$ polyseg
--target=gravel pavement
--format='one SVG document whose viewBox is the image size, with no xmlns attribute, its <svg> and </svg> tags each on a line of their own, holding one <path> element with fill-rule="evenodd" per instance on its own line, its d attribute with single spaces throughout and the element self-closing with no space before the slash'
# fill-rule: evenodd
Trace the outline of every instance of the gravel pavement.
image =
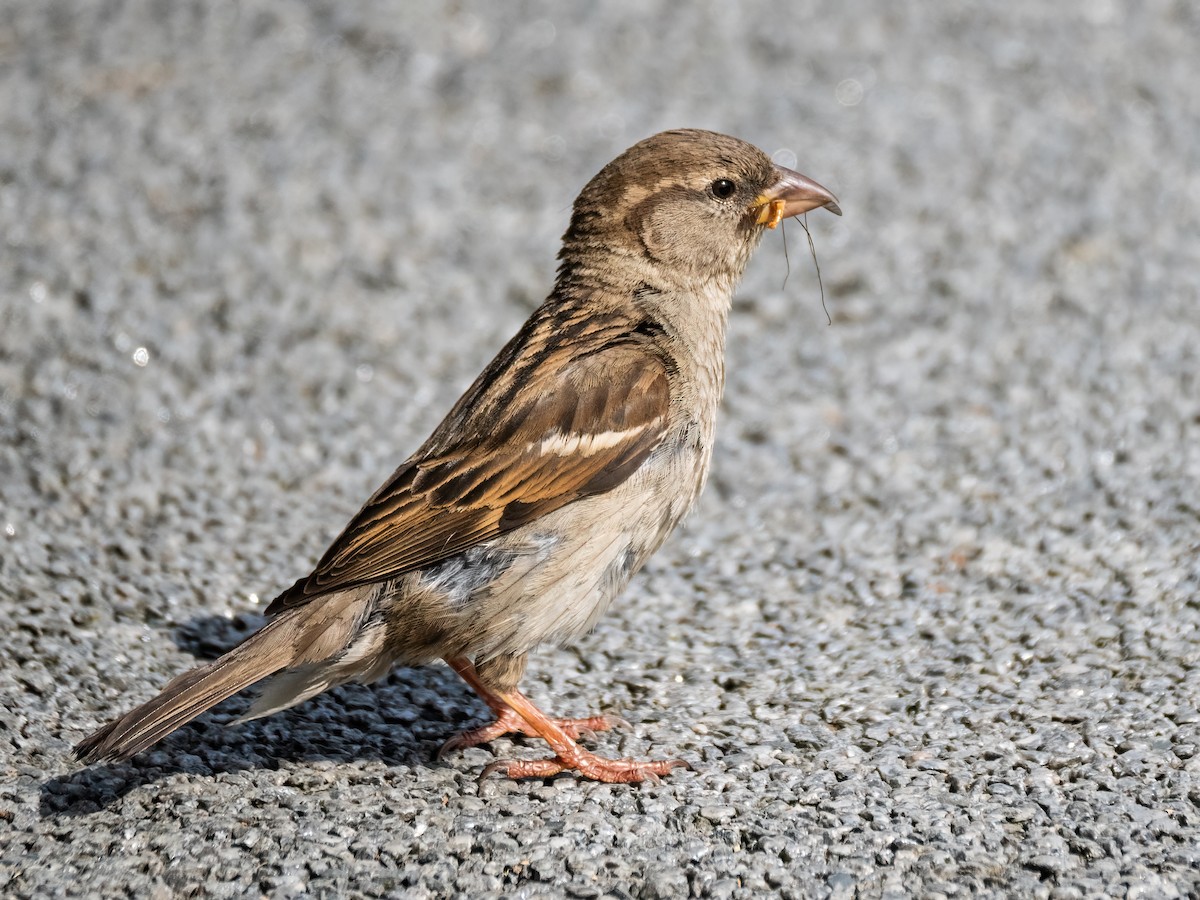
<svg viewBox="0 0 1200 900">
<path fill-rule="evenodd" d="M 891 4 L 865 2 L 625 3 L 5 2 L 0 21 L 0 895 L 7 897 L 887 897 L 1200 897 L 1200 7 L 1185 0 Z M 837 192 L 846 216 L 809 215 L 832 323 L 828 325 L 803 231 L 768 235 L 734 304 L 726 395 L 710 487 L 695 513 L 585 641 L 536 654 L 524 686 L 560 715 L 607 708 L 630 719 L 632 730 L 596 736 L 602 753 L 684 757 L 695 768 L 643 787 L 476 778 L 496 755 L 536 756 L 537 742 L 505 741 L 435 760 L 438 745 L 485 710 L 445 667 L 397 671 L 374 687 L 349 686 L 270 719 L 226 729 L 247 700 L 236 698 L 129 763 L 78 770 L 68 751 L 89 730 L 258 626 L 265 603 L 307 569 L 362 501 L 415 446 L 547 291 L 571 199 L 600 166 L 637 139 L 675 125 L 713 128 L 747 138 Z"/>
</svg>

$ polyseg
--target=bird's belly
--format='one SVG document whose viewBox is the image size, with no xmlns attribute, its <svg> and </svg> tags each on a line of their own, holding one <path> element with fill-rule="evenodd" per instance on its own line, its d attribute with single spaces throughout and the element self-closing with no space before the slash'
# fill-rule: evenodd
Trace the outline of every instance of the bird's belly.
<svg viewBox="0 0 1200 900">
<path fill-rule="evenodd" d="M 700 482 L 691 491 L 700 461 L 689 452 L 671 452 L 649 461 L 634 477 L 611 491 L 572 503 L 525 526 L 487 542 L 423 575 L 424 587 L 436 587 L 450 606 L 458 644 L 463 652 L 486 655 L 522 654 L 544 643 L 567 643 L 590 631 L 637 570 L 662 543 L 690 508 Z M 688 485 L 684 491 L 657 489 L 662 485 Z M 680 482 L 675 466 L 686 468 L 690 476 Z"/>
</svg>

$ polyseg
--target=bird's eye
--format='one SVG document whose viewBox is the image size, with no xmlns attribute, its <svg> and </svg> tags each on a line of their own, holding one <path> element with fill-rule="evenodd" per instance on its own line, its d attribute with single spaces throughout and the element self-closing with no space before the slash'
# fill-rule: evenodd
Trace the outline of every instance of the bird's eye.
<svg viewBox="0 0 1200 900">
<path fill-rule="evenodd" d="M 715 198 L 722 200 L 728 199 L 736 192 L 737 186 L 734 181 L 726 178 L 721 178 L 713 181 L 710 187 L 711 192 Z"/>
</svg>

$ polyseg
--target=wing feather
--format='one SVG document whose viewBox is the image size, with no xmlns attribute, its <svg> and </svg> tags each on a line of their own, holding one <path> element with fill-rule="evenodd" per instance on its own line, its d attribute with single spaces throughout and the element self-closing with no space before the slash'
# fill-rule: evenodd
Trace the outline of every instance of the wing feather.
<svg viewBox="0 0 1200 900">
<path fill-rule="evenodd" d="M 353 519 L 310 574 L 272 602 L 268 614 L 299 605 L 320 594 L 391 578 L 438 562 L 582 498 L 612 489 L 633 474 L 660 443 L 666 433 L 670 393 L 666 366 L 654 346 L 625 325 L 591 332 L 589 352 L 570 352 L 527 334 L 524 347 L 506 347 L 417 454 L 404 463 Z M 523 379 L 519 390 L 513 390 L 512 379 Z M 514 378 L 497 377 L 507 370 Z"/>
</svg>

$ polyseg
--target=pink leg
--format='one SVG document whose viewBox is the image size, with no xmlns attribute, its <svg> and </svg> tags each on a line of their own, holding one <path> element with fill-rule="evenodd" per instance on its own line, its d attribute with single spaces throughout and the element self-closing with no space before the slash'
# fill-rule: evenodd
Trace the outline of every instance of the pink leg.
<svg viewBox="0 0 1200 900">
<path fill-rule="evenodd" d="M 509 734 L 517 734 L 529 737 L 539 737 L 543 736 L 526 722 L 501 696 L 482 683 L 472 662 L 464 657 L 453 657 L 445 661 L 464 679 L 496 715 L 496 719 L 491 723 L 467 730 L 448 740 L 440 749 L 438 755 L 439 759 L 451 751 L 477 746 Z M 591 717 L 572 719 L 551 719 L 553 723 L 574 741 L 595 732 L 610 730 L 615 727 L 631 727 L 622 717 L 611 715 L 599 715 Z"/>
<path fill-rule="evenodd" d="M 630 759 L 609 759 L 597 756 L 581 748 L 565 730 L 561 728 L 517 690 L 496 695 L 540 736 L 545 739 L 555 753 L 555 757 L 539 760 L 500 760 L 486 767 L 481 777 L 485 777 L 495 771 L 502 771 L 512 778 L 549 777 L 567 769 L 572 769 L 589 779 L 613 783 L 657 782 L 660 777 L 679 767 L 688 767 L 684 760 L 641 761 Z"/>
</svg>

